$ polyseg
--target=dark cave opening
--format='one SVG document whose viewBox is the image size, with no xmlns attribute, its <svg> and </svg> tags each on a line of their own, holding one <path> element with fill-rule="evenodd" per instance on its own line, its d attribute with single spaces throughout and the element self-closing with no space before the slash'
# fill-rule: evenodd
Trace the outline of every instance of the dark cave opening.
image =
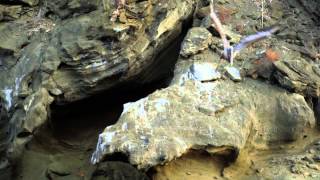
<svg viewBox="0 0 320 180">
<path fill-rule="evenodd" d="M 123 104 L 136 101 L 147 96 L 157 90 L 164 88 L 168 86 L 173 76 L 172 67 L 168 67 L 166 72 L 162 72 L 165 76 L 152 83 L 142 84 L 134 82 L 125 83 L 109 90 L 85 99 L 66 105 L 51 104 L 51 115 L 49 123 L 43 129 L 39 131 L 39 135 L 35 135 L 35 141 L 39 142 L 39 144 L 46 144 L 49 139 L 55 139 L 60 148 L 58 146 L 59 151 L 85 151 L 89 155 L 83 160 L 89 162 L 92 153 L 95 149 L 99 134 L 108 126 L 115 124 L 118 120 L 123 110 Z M 105 158 L 102 164 L 107 163 L 107 164 L 120 162 L 125 163 L 129 166 L 127 154 L 116 153 Z M 175 48 L 169 50 L 179 52 L 180 44 Z M 171 58 L 177 60 L 178 58 L 178 54 L 176 54 Z M 176 61 L 167 63 L 174 66 L 175 62 Z M 50 149 L 52 145 L 44 145 Z M 43 133 L 47 133 L 50 133 L 46 135 L 42 135 Z M 125 171 L 120 169 L 119 169 L 116 171 Z M 91 167 L 94 165 L 89 165 L 87 166 Z M 93 174 L 97 174 L 94 171 Z"/>
<path fill-rule="evenodd" d="M 135 83 L 131 83 L 120 86 L 99 94 L 83 100 L 66 105 L 59 105 L 55 104 L 51 105 L 51 111 L 50 126 L 56 136 L 63 137 L 70 135 L 70 130 L 77 131 L 81 132 L 86 130 L 88 127 L 92 127 L 101 131 L 108 126 L 116 123 L 122 112 L 123 108 L 123 104 L 136 101 L 144 97 L 158 89 L 163 88 L 167 86 L 168 79 L 167 78 L 145 85 L 140 85 Z"/>
<path fill-rule="evenodd" d="M 122 112 L 123 108 L 123 104 L 136 101 L 147 96 L 157 90 L 168 87 L 173 77 L 174 68 L 179 56 L 180 46 L 184 38 L 192 24 L 192 20 L 190 19 L 182 24 L 182 31 L 178 37 L 158 54 L 150 68 L 144 71 L 137 77 L 129 82 L 125 82 L 111 89 L 92 96 L 92 97 L 74 102 L 67 105 L 62 105 L 53 103 L 50 108 L 52 112 L 51 115 L 50 126 L 54 129 L 52 130 L 61 132 L 61 130 L 76 129 L 86 128 L 95 124 L 100 127 L 101 132 L 105 127 L 116 123 Z M 146 75 L 147 76 L 154 81 L 150 82 L 145 80 Z"/>
<path fill-rule="evenodd" d="M 40 164 L 45 164 L 30 174 L 45 173 L 42 175 L 49 179 L 54 179 L 59 173 L 53 164 L 61 163 L 62 164 L 68 164 L 75 169 L 82 169 L 90 174 L 94 174 L 95 166 L 90 163 L 91 156 L 96 147 L 98 136 L 106 127 L 115 124 L 118 120 L 123 110 L 123 104 L 136 101 L 147 96 L 157 90 L 167 87 L 170 83 L 173 76 L 174 67 L 179 56 L 180 46 L 191 24 L 191 19 L 183 24 L 182 31 L 178 37 L 158 54 L 150 68 L 134 79 L 128 82 L 125 82 L 113 88 L 87 98 L 66 105 L 62 105 L 55 101 L 50 107 L 51 114 L 47 123 L 40 128 L 33 134 L 34 139 L 26 145 L 24 156 L 17 164 L 14 171 L 14 179 L 22 179 L 27 178 L 25 172 L 33 170 L 32 166 Z M 128 162 L 126 155 L 116 153 L 103 161 L 102 164 L 115 162 L 121 162 L 131 166 Z M 152 81 L 145 81 L 145 77 L 151 77 Z M 71 176 L 78 173 L 71 172 Z M 125 171 L 120 169 L 117 171 Z"/>
<path fill-rule="evenodd" d="M 42 153 L 51 158 L 58 163 L 69 163 L 68 156 L 73 159 L 82 156 L 82 161 L 88 169 L 88 173 L 96 174 L 91 170 L 96 167 L 89 162 L 92 154 L 95 149 L 99 134 L 108 126 L 115 124 L 118 120 L 123 110 L 123 104 L 136 101 L 147 96 L 153 92 L 168 86 L 172 78 L 173 68 L 168 68 L 165 76 L 152 83 L 142 84 L 134 82 L 129 82 L 88 98 L 66 105 L 62 105 L 54 103 L 50 106 L 51 114 L 48 123 L 44 125 L 33 134 L 34 138 L 26 146 L 24 156 L 36 162 L 43 162 L 50 161 L 46 158 L 42 158 Z M 121 162 L 133 167 L 128 162 L 126 155 L 116 153 L 104 160 L 101 164 L 109 164 Z M 14 171 L 14 179 L 19 179 L 19 177 L 26 178 L 19 174 L 22 168 L 26 167 L 25 163 L 20 161 Z M 50 179 L 54 179 L 57 175 L 51 172 L 49 164 L 46 170 L 41 170 L 46 172 L 45 176 Z M 65 160 L 57 158 L 55 156 L 66 156 Z M 179 46 L 176 46 L 175 52 L 179 52 Z M 173 58 L 177 59 L 178 53 Z M 78 165 L 73 165 L 76 169 Z M 116 171 L 125 171 L 119 169 Z M 34 173 L 40 173 L 36 171 Z"/>
</svg>

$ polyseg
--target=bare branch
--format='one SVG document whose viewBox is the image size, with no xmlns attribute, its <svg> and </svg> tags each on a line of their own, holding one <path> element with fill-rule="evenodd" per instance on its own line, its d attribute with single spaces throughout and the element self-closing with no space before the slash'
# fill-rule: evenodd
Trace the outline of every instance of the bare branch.
<svg viewBox="0 0 320 180">
<path fill-rule="evenodd" d="M 227 41 L 227 37 L 220 20 L 214 10 L 213 4 L 213 0 L 211 0 L 210 5 L 210 17 L 212 20 L 215 28 L 219 34 L 223 42 L 224 50 L 224 51 L 223 55 L 225 59 L 229 61 L 231 65 L 233 64 L 233 60 L 236 55 L 243 49 L 249 45 L 253 43 L 268 37 L 272 35 L 274 33 L 279 30 L 279 26 L 276 26 L 267 30 L 258 32 L 255 34 L 245 37 L 237 44 L 233 46 L 230 46 L 230 44 L 228 40 Z"/>
<path fill-rule="evenodd" d="M 223 42 L 224 50 L 224 57 L 228 59 L 229 61 L 228 52 L 227 50 L 230 49 L 230 44 L 226 37 L 226 35 L 223 29 L 223 27 L 220 20 L 219 19 L 217 15 L 214 10 L 213 5 L 213 1 L 211 0 L 210 9 L 210 17 L 212 20 L 214 24 L 215 28 L 218 32 L 219 33 L 221 38 Z"/>
</svg>

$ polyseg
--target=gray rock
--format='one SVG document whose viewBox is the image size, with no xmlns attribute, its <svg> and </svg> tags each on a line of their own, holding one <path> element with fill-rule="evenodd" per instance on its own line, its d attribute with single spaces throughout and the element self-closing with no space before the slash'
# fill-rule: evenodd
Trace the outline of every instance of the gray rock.
<svg viewBox="0 0 320 180">
<path fill-rule="evenodd" d="M 64 19 L 69 18 L 73 16 L 77 16 L 91 12 L 95 10 L 97 10 L 100 5 L 101 1 L 93 0 L 94 1 L 74 0 L 46 0 L 44 4 L 45 8 L 46 8 L 51 11 L 54 15 L 62 19 Z M 28 1 L 38 1 L 36 0 L 25 0 Z"/>
<path fill-rule="evenodd" d="M 205 81 L 216 80 L 220 78 L 221 78 L 221 76 L 220 72 L 217 71 L 217 67 L 213 66 L 213 64 L 208 63 L 204 63 L 200 64 L 194 63 L 196 64 L 191 65 L 190 70 L 190 71 L 189 75 L 194 78 L 189 78 L 192 79 L 200 81 Z"/>
<path fill-rule="evenodd" d="M 180 56 L 181 55 L 187 57 L 191 55 L 193 55 L 208 48 L 212 41 L 212 36 L 210 32 L 205 28 L 199 27 L 194 27 L 189 30 L 181 46 Z"/>
<path fill-rule="evenodd" d="M 195 62 L 194 63 L 190 65 L 190 66 L 186 71 L 180 78 L 179 83 L 181 85 L 183 85 L 185 81 L 189 80 L 204 81 L 211 81 L 216 80 L 221 78 L 221 76 L 220 72 L 217 71 L 217 67 L 215 64 L 211 63 L 201 62 L 202 63 Z"/>
<path fill-rule="evenodd" d="M 275 62 L 274 64 L 277 70 L 275 76 L 278 80 L 281 85 L 289 89 L 299 93 L 302 93 L 308 96 L 315 97 L 320 97 L 320 68 L 318 64 L 311 62 L 309 62 L 304 59 L 300 57 L 292 57 L 292 59 L 286 59 L 279 61 Z"/>
<path fill-rule="evenodd" d="M 0 21 L 4 21 L 13 20 L 19 18 L 22 10 L 22 6 L 18 5 L 14 6 L 10 6 L 0 5 Z"/>
<path fill-rule="evenodd" d="M 229 66 L 227 66 L 225 67 L 226 73 L 233 81 L 237 81 L 237 82 L 242 80 L 241 75 L 239 69 L 235 68 L 237 67 Z"/>
<path fill-rule="evenodd" d="M 203 81 L 212 81 L 220 79 L 222 76 L 221 71 L 222 73 L 222 71 L 219 66 L 220 58 L 218 54 L 212 52 L 211 50 L 207 49 L 198 54 L 194 55 L 187 59 L 186 60 L 183 56 L 179 58 L 174 71 L 174 76 L 171 82 L 171 84 L 176 84 L 183 85 L 186 81 L 190 80 Z M 198 74 L 196 76 L 196 78 L 194 74 Z"/>
</svg>

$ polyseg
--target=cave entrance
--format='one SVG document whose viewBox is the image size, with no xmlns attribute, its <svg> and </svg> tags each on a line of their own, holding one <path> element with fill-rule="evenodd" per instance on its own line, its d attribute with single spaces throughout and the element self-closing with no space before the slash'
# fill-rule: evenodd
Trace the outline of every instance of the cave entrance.
<svg viewBox="0 0 320 180">
<path fill-rule="evenodd" d="M 66 180 L 70 179 L 95 179 L 100 175 L 104 176 L 107 175 L 124 174 L 137 177 L 139 179 L 147 177 L 129 164 L 124 162 L 108 161 L 100 164 L 107 173 L 100 173 L 101 167 L 93 166 L 90 162 L 91 156 L 96 147 L 99 134 L 108 126 L 116 123 L 120 116 L 123 110 L 123 104 L 136 101 L 148 95 L 157 90 L 168 86 L 173 76 L 174 67 L 179 55 L 180 45 L 187 31 L 188 27 L 184 26 L 183 31 L 179 37 L 164 50 L 158 54 L 156 59 L 147 71 L 142 73 L 143 78 L 152 75 L 153 82 L 141 84 L 139 78 L 133 80 L 122 84 L 114 88 L 83 100 L 66 105 L 60 105 L 54 102 L 51 106 L 51 116 L 49 122 L 41 127 L 34 135 L 34 137 L 26 146 L 23 156 L 16 165 L 13 180 L 42 179 L 62 179 Z M 121 160 L 121 157 L 117 158 L 114 160 Z M 155 77 L 154 74 L 161 74 Z"/>
<path fill-rule="evenodd" d="M 55 104 L 51 105 L 51 114 L 50 121 L 39 129 L 32 140 L 26 146 L 23 156 L 15 168 L 14 177 L 15 180 L 39 179 L 85 179 L 83 178 L 94 179 L 91 175 L 96 174 L 96 166 L 93 166 L 90 162 L 91 155 L 95 149 L 99 134 L 108 126 L 116 123 L 120 116 L 123 110 L 123 104 L 136 101 L 159 89 L 166 87 L 172 76 L 168 76 L 155 82 L 143 85 L 135 83 L 128 83 L 83 100 L 66 105 L 59 105 Z M 107 162 L 111 168 L 127 166 L 132 166 L 128 164 L 120 164 L 114 160 L 113 162 Z M 136 170 L 135 175 L 141 173 Z M 118 160 L 122 158 L 114 158 Z"/>
</svg>

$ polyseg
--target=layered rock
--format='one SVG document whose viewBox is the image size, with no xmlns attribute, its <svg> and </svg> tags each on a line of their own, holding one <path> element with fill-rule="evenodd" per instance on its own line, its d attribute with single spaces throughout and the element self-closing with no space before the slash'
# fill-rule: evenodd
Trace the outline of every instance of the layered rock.
<svg viewBox="0 0 320 180">
<path fill-rule="evenodd" d="M 89 2 L 80 0 L 70 1 L 47 1 L 40 3 L 33 0 L 26 0 L 22 1 L 13 1 L 18 6 L 1 6 L 0 10 L 5 22 L 0 25 L 0 96 L 2 109 L 0 123 L 1 132 L 9 132 L 0 136 L 0 155 L 6 154 L 10 144 L 10 155 L 15 156 L 17 148 L 25 143 L 41 124 L 48 120 L 49 106 L 54 100 L 60 103 L 68 103 L 79 100 L 129 81 L 133 81 L 145 70 L 152 67 L 156 56 L 180 35 L 183 22 L 189 18 L 192 13 L 195 1 L 168 1 L 161 3 L 156 2 L 136 1 L 129 2 L 125 9 L 121 9 L 120 17 L 114 22 L 110 21 L 111 15 L 117 7 L 113 1 L 95 1 Z M 150 77 L 146 75 L 142 82 L 149 82 L 162 77 L 154 76 Z M 29 12 L 20 16 L 15 16 L 21 6 Z M 17 134 L 23 141 L 16 139 Z"/>
<path fill-rule="evenodd" d="M 281 85 L 289 89 L 306 95 L 312 97 L 316 98 L 320 96 L 320 67 L 318 63 L 310 61 L 308 62 L 306 59 L 300 58 L 296 56 L 294 59 L 286 59 L 279 61 L 275 63 L 275 67 L 277 68 L 277 72 L 275 76 L 278 80 Z"/>
<path fill-rule="evenodd" d="M 266 82 L 255 80 L 245 79 L 241 82 L 231 81 L 226 73 L 228 66 L 226 62 L 218 57 L 221 50 L 221 43 L 205 28 L 206 16 L 199 23 L 202 28 L 198 27 L 190 29 L 181 47 L 180 58 L 176 66 L 175 75 L 169 87 L 158 91 L 138 101 L 124 105 L 124 111 L 116 124 L 108 127 L 100 134 L 96 150 L 92 157 L 92 163 L 99 163 L 106 157 L 115 153 L 121 153 L 126 155 L 131 163 L 144 170 L 169 162 L 194 149 L 207 152 L 214 155 L 219 154 L 236 157 L 238 153 L 244 150 L 247 145 L 258 151 L 272 148 L 274 144 L 285 144 L 289 142 L 303 141 L 315 127 L 315 117 L 312 109 L 302 95 L 317 97 L 318 88 L 317 65 L 305 57 L 289 54 L 294 52 L 290 43 L 285 43 L 283 39 L 278 40 L 274 38 L 268 40 L 262 45 L 258 43 L 255 47 L 246 49 L 240 53 L 233 69 L 244 68 L 237 72 L 237 77 L 241 77 L 245 72 L 247 64 L 253 65 L 259 57 L 268 62 L 266 66 L 261 66 L 258 72 L 269 71 L 261 74 L 263 78 L 271 79 L 275 76 L 281 86 L 288 88 L 282 79 L 291 79 L 286 81 L 304 88 L 294 87 L 295 93 Z M 278 46 L 281 51 L 280 59 L 271 59 L 266 54 L 266 47 Z M 253 33 L 244 27 L 237 26 L 236 21 L 241 16 L 235 16 L 235 19 L 231 19 L 231 27 L 235 26 L 230 35 L 246 32 L 248 34 Z M 243 14 L 247 15 L 241 19 L 259 18 L 259 14 L 250 11 Z M 274 19 L 267 22 L 271 24 L 276 19 L 281 18 L 282 13 L 272 14 Z M 294 57 L 303 59 L 299 64 L 289 57 Z M 248 7 L 247 2 L 240 2 L 241 6 Z M 276 8 L 280 8 L 279 2 L 275 2 Z M 306 65 L 308 66 L 306 71 L 301 70 Z M 292 61 L 294 65 L 288 65 L 288 61 Z M 278 36 L 284 38 L 283 33 Z M 199 10 L 206 12 L 205 8 Z M 236 41 L 237 38 L 230 38 Z M 307 79 L 307 75 L 312 77 Z"/>
<path fill-rule="evenodd" d="M 288 44 L 283 45 L 288 48 L 283 50 L 284 54 L 283 56 L 275 65 L 277 72 L 275 76 L 283 87 L 290 89 L 292 91 L 297 92 L 309 97 L 317 98 L 320 94 L 320 84 L 319 86 L 320 79 L 319 50 L 319 40 L 320 36 L 319 19 L 319 12 L 315 9 L 319 8 L 320 4 L 315 1 L 306 1 L 296 0 L 287 2 L 289 6 L 284 6 L 283 12 L 286 17 L 282 23 L 283 29 L 279 34 L 278 37 L 288 42 Z M 293 9 L 299 11 L 299 13 L 292 13 Z M 302 23 L 295 23 L 297 22 L 304 22 Z"/>
<path fill-rule="evenodd" d="M 299 52 L 295 55 L 280 58 L 279 62 L 268 62 L 268 67 L 272 67 L 264 78 L 276 77 L 279 83 L 289 91 L 262 82 L 249 80 L 239 83 L 232 82 L 225 74 L 227 62 L 219 59 L 221 44 L 218 37 L 213 37 L 206 28 L 192 28 L 182 46 L 181 55 L 185 57 L 179 60 L 174 79 L 170 87 L 157 92 L 142 100 L 125 106 L 125 111 L 117 124 L 108 128 L 101 135 L 92 162 L 99 162 L 107 155 L 117 152 L 125 153 L 131 162 L 141 168 L 146 169 L 169 161 L 192 149 L 204 150 L 212 154 L 231 153 L 236 156 L 245 146 L 249 136 L 258 147 L 267 147 L 271 144 L 297 140 L 304 136 L 306 132 L 314 126 L 314 115 L 302 96 L 291 92 L 297 92 L 312 97 L 316 102 L 319 97 L 319 73 L 317 45 L 319 34 L 315 25 L 318 21 L 317 2 L 296 0 L 285 2 L 273 1 L 272 3 L 272 12 L 266 12 L 263 18 L 260 11 L 261 5 L 247 1 L 238 1 L 234 3 L 219 2 L 217 8 L 227 30 L 227 34 L 233 43 L 237 43 L 242 35 L 248 35 L 256 32 L 253 27 L 269 26 L 278 21 L 284 27 L 278 37 L 282 41 L 286 41 L 293 46 L 284 45 L 274 38 L 266 43 L 247 49 L 237 57 L 236 68 L 240 69 L 242 65 L 261 57 L 266 48 L 274 45 L 281 50 L 289 48 Z M 0 26 L 0 172 L 0 180 L 9 167 L 8 154 L 12 157 L 18 156 L 19 147 L 29 140 L 38 127 L 46 121 L 50 112 L 48 107 L 52 102 L 67 103 L 79 100 L 129 81 L 148 82 L 158 78 L 165 68 L 159 66 L 167 63 L 162 61 L 155 63 L 154 57 L 166 47 L 176 40 L 181 31 L 181 25 L 192 13 L 195 1 L 170 0 L 162 1 L 129 1 L 114 22 L 109 21 L 116 7 L 116 3 L 112 1 L 54 0 L 49 1 L 27 0 L 12 0 L 0 7 Z M 195 20 L 194 24 L 209 28 L 208 7 L 201 8 L 207 2 L 199 3 L 200 12 L 193 15 L 204 19 Z M 295 13 L 283 16 L 283 6 Z M 237 71 L 230 79 L 239 80 L 242 74 Z M 300 14 L 308 12 L 311 19 L 306 19 Z M 300 10 L 293 10 L 289 8 L 301 6 Z M 318 113 L 319 104 L 314 107 Z"/>
</svg>

